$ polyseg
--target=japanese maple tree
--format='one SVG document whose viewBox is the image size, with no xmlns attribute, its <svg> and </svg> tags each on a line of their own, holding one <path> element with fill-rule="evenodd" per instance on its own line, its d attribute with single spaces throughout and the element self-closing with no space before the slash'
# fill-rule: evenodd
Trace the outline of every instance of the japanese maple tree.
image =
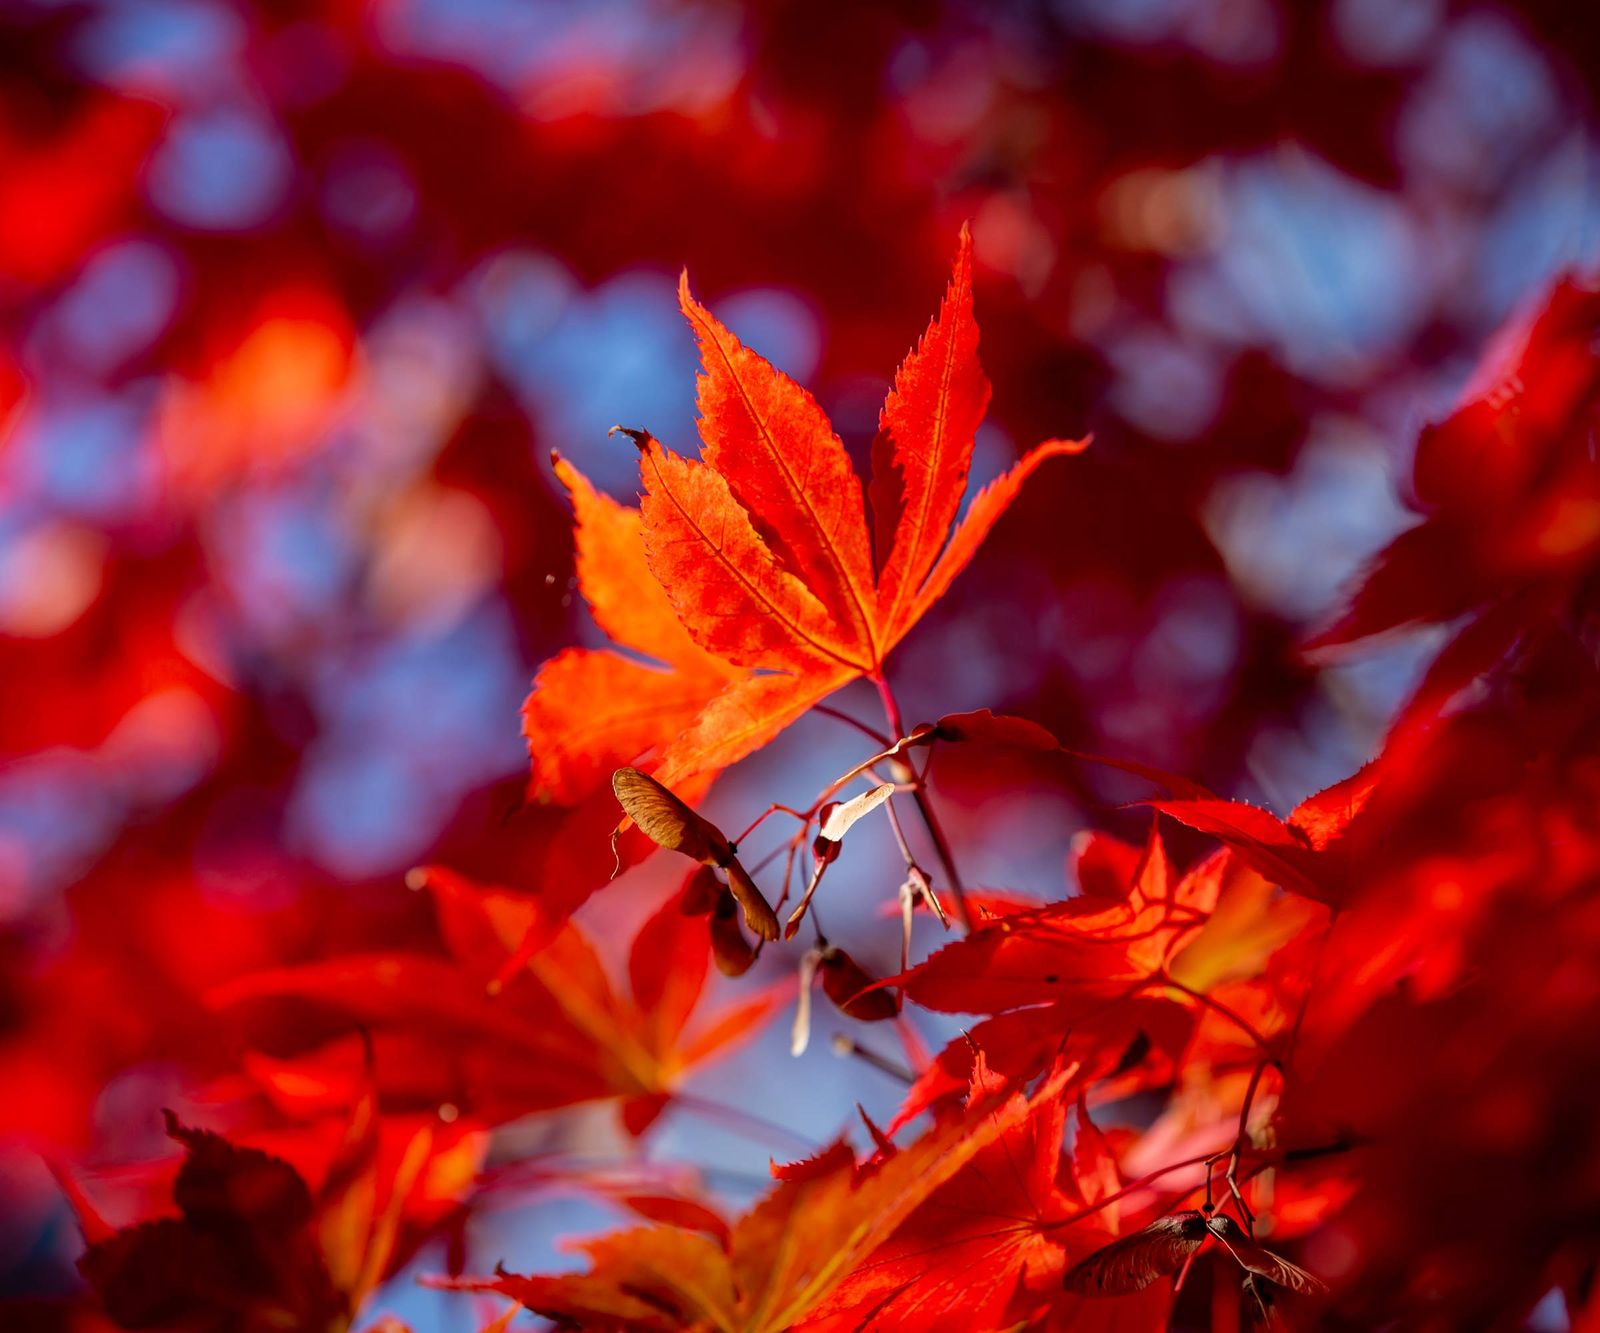
<svg viewBox="0 0 1600 1333">
<path fill-rule="evenodd" d="M 1034 470 L 1088 442 L 1049 439 L 962 505 L 990 386 L 979 364 L 971 240 L 964 230 L 940 309 L 898 370 L 879 417 L 867 485 L 812 395 L 739 341 L 681 283 L 678 300 L 699 350 L 700 456 L 686 457 L 630 426 L 641 478 L 637 510 L 606 497 L 566 458 L 553 463 L 574 509 L 578 587 L 613 648 L 569 648 L 540 668 L 522 715 L 533 763 L 529 799 L 560 807 L 608 806 L 619 866 L 661 848 L 687 858 L 681 888 L 633 929 L 624 988 L 569 912 L 596 884 L 531 895 L 430 866 L 411 878 L 431 899 L 439 948 L 431 952 L 373 950 L 258 971 L 212 989 L 210 1004 L 265 1041 L 287 1004 L 314 1011 L 325 1044 L 253 1065 L 263 1095 L 300 1098 L 346 1129 L 319 1171 L 172 1121 L 186 1155 L 170 1194 L 178 1214 L 114 1229 L 78 1194 L 90 1246 L 82 1270 L 123 1326 L 348 1328 L 409 1237 L 441 1225 L 440 1191 L 424 1188 L 439 1144 L 421 1133 L 390 1164 L 378 1133 L 441 1103 L 476 1133 L 549 1108 L 609 1102 L 634 1139 L 648 1135 L 698 1063 L 726 1056 L 794 999 L 793 1049 L 805 1048 L 816 991 L 847 1021 L 896 1031 L 901 1051 L 844 1040 L 906 1085 L 898 1115 L 773 1170 L 773 1185 L 737 1216 L 699 1187 L 623 1184 L 574 1165 L 566 1181 L 634 1212 L 640 1223 L 581 1243 L 581 1272 L 443 1274 L 438 1285 L 509 1300 L 563 1328 L 757 1330 L 1376 1326 L 1456 1327 L 1518 1318 L 1553 1289 L 1587 1320 L 1596 1317 L 1592 1133 L 1572 1127 L 1591 1107 L 1600 1009 L 1600 689 L 1595 660 L 1600 297 L 1565 285 L 1515 352 L 1507 382 L 1426 434 L 1415 488 L 1430 514 L 1379 557 L 1343 615 L 1306 646 L 1323 653 L 1407 621 L 1455 622 L 1457 631 L 1372 762 L 1280 816 L 1144 764 L 1080 751 L 1033 720 L 981 711 L 905 719 L 888 678 L 895 650 L 969 563 Z M 1142 787 L 1143 840 L 1080 834 L 1063 883 L 980 889 L 964 882 L 938 810 L 932 767 L 951 752 L 1113 772 Z M 817 792 L 779 791 L 732 836 L 696 808 L 717 776 L 820 707 L 862 739 L 859 758 Z M 899 859 L 879 877 L 903 933 L 899 973 L 875 977 L 816 921 L 818 894 L 856 827 L 888 823 Z M 737 978 L 761 956 L 788 960 L 737 1004 L 701 1012 L 711 965 Z M 1512 1164 L 1530 1150 L 1587 1153 L 1555 1192 L 1519 1180 Z M 964 1016 L 962 1033 L 930 1055 L 905 1019 L 909 1010 Z M 857 719 L 825 701 L 860 678 L 877 688 L 883 721 Z M 912 956 L 919 914 L 949 933 L 938 949 Z M 771 820 L 789 832 L 753 855 Z M 574 815 L 572 837 L 604 837 Z"/>
</svg>

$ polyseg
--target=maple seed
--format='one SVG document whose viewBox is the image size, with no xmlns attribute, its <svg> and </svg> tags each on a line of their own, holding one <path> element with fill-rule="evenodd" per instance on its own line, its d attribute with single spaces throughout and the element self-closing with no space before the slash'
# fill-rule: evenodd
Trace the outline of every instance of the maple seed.
<svg viewBox="0 0 1600 1333">
<path fill-rule="evenodd" d="M 719 880 L 712 867 L 701 866 L 690 872 L 680 890 L 679 904 L 680 910 L 685 916 L 709 915 L 727 893 L 726 886 Z"/>
<path fill-rule="evenodd" d="M 842 949 L 830 946 L 820 955 L 819 968 L 824 992 L 841 1012 L 860 1021 L 883 1021 L 897 1017 L 900 1009 L 897 993 L 887 989 L 869 989 L 876 981 Z"/>
<path fill-rule="evenodd" d="M 710 935 L 713 956 L 718 969 L 724 976 L 735 977 L 743 975 L 755 961 L 758 951 L 746 938 L 739 924 L 737 904 L 731 893 L 724 889 L 711 914 Z"/>
<path fill-rule="evenodd" d="M 1233 1218 L 1223 1214 L 1210 1218 L 1207 1225 L 1210 1231 L 1248 1273 L 1302 1294 L 1317 1295 L 1326 1292 L 1327 1287 L 1319 1278 L 1279 1255 L 1257 1244 Z"/>
<path fill-rule="evenodd" d="M 818 810 L 819 832 L 812 844 L 815 868 L 807 888 L 799 904 L 789 917 L 785 929 L 785 939 L 793 939 L 819 885 L 826 867 L 839 857 L 843 837 L 862 817 L 887 801 L 894 791 L 894 785 L 885 783 L 842 803 L 830 802 Z"/>
<path fill-rule="evenodd" d="M 819 813 L 820 832 L 819 837 L 835 844 L 840 843 L 848 830 L 863 817 L 882 804 L 893 794 L 894 788 L 892 784 L 885 783 L 876 785 L 870 790 L 842 803 L 831 803 Z"/>
<path fill-rule="evenodd" d="M 743 910 L 745 923 L 763 940 L 773 941 L 779 937 L 779 922 L 772 908 L 737 859 L 730 858 L 724 869 L 728 879 L 729 888 Z"/>
<path fill-rule="evenodd" d="M 1176 1272 L 1200 1247 L 1209 1233 L 1205 1214 L 1192 1210 L 1158 1219 L 1140 1231 L 1111 1242 L 1070 1269 L 1063 1280 L 1067 1290 L 1088 1297 L 1127 1295 L 1144 1289 L 1160 1278 Z"/>
<path fill-rule="evenodd" d="M 733 859 L 733 852 L 725 835 L 659 782 L 636 769 L 624 767 L 613 773 L 613 790 L 624 810 L 650 839 L 665 849 L 675 851 L 705 865 L 724 867 Z"/>
<path fill-rule="evenodd" d="M 734 855 L 733 846 L 722 832 L 655 779 L 629 766 L 613 773 L 613 791 L 626 813 L 650 839 L 666 850 L 676 851 L 704 865 L 724 869 L 730 889 L 743 909 L 746 924 L 763 940 L 777 940 L 779 924 L 771 907 Z"/>
</svg>

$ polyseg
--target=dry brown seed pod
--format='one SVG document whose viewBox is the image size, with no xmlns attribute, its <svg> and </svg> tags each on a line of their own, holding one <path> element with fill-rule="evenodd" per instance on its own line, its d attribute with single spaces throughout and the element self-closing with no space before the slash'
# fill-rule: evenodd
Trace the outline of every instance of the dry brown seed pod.
<svg viewBox="0 0 1600 1333">
<path fill-rule="evenodd" d="M 754 962 L 758 951 L 746 938 L 738 921 L 738 907 L 732 895 L 725 888 L 711 915 L 710 934 L 713 956 L 719 971 L 725 976 L 736 977 L 747 971 Z"/>
<path fill-rule="evenodd" d="M 1235 1220 L 1225 1214 L 1219 1214 L 1209 1219 L 1208 1228 L 1246 1271 L 1277 1285 L 1302 1294 L 1317 1295 L 1326 1292 L 1328 1286 L 1313 1274 L 1255 1242 Z"/>
<path fill-rule="evenodd" d="M 894 793 L 893 784 L 884 783 L 841 803 L 831 804 L 819 813 L 819 836 L 835 843 L 840 842 L 851 827 L 867 814 L 881 805 Z"/>
<path fill-rule="evenodd" d="M 882 1021 L 896 1017 L 900 1009 L 898 994 L 889 988 L 866 990 L 878 980 L 871 976 L 842 949 L 830 947 L 822 953 L 819 966 L 824 992 L 841 1012 L 860 1021 Z"/>
<path fill-rule="evenodd" d="M 743 910 L 745 923 L 760 939 L 770 941 L 778 939 L 780 931 L 779 922 L 772 908 L 737 859 L 731 857 L 724 868 L 730 891 Z"/>
<path fill-rule="evenodd" d="M 1094 1252 L 1067 1272 L 1063 1280 L 1066 1289 L 1084 1296 L 1120 1296 L 1143 1290 L 1162 1277 L 1175 1273 L 1203 1244 L 1208 1233 L 1206 1217 L 1195 1209 L 1160 1218 L 1141 1230 L 1114 1241 Z"/>
<path fill-rule="evenodd" d="M 732 845 L 722 832 L 655 779 L 633 768 L 620 768 L 613 774 L 613 789 L 624 810 L 643 832 L 660 846 L 725 871 L 731 891 L 743 909 L 746 925 L 763 940 L 777 940 L 780 927 L 772 908 L 735 857 Z"/>
<path fill-rule="evenodd" d="M 719 901 L 727 892 L 727 888 L 717 876 L 712 867 L 700 866 L 690 872 L 680 888 L 679 909 L 686 916 L 698 916 L 710 914 L 716 907 Z"/>
<path fill-rule="evenodd" d="M 612 784 L 615 795 L 626 813 L 652 841 L 665 849 L 678 852 L 706 865 L 725 866 L 732 858 L 732 848 L 723 833 L 655 779 L 630 766 L 614 771 Z"/>
</svg>

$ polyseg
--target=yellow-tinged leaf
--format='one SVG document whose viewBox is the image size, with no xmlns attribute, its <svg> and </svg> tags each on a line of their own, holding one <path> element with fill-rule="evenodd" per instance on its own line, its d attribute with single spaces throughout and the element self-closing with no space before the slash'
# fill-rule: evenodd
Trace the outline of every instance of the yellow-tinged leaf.
<svg viewBox="0 0 1600 1333">
<path fill-rule="evenodd" d="M 596 791 L 614 768 L 638 761 L 688 724 L 741 671 L 702 649 L 687 632 L 647 562 L 640 513 L 603 496 L 569 461 L 553 455 L 555 473 L 570 494 L 574 511 L 577 578 L 580 590 L 599 625 L 617 644 L 657 660 L 663 667 L 636 662 L 615 653 L 570 649 L 541 666 L 521 713 L 533 767 L 533 796 L 571 806 Z"/>
<path fill-rule="evenodd" d="M 1038 1105 L 1060 1095 L 1068 1076 L 1064 1071 L 1047 1078 L 1032 1097 L 975 1093 L 965 1115 L 947 1122 L 885 1160 L 859 1167 L 847 1145 L 837 1144 L 810 1160 L 780 1169 L 780 1183 L 733 1227 L 726 1251 L 697 1230 L 660 1226 L 623 1231 L 582 1246 L 592 1262 L 588 1273 L 547 1278 L 504 1275 L 443 1285 L 500 1292 L 543 1314 L 587 1326 L 635 1330 L 702 1328 L 734 1333 L 780 1333 L 803 1321 L 934 1192 L 1000 1137 L 1017 1129 Z"/>
<path fill-rule="evenodd" d="M 566 459 L 552 455 L 555 473 L 573 500 L 575 560 L 579 588 L 600 628 L 616 643 L 669 664 L 691 668 L 696 674 L 727 675 L 729 669 L 717 658 L 705 653 L 685 630 L 663 588 L 650 571 L 645 549 L 640 510 L 622 505 L 597 491 L 584 475 Z"/>
<path fill-rule="evenodd" d="M 698 1231 L 657 1226 L 625 1229 L 580 1246 L 591 1262 L 591 1272 L 550 1277 L 525 1277 L 504 1273 L 493 1278 L 457 1280 L 436 1284 L 458 1290 L 496 1292 L 518 1301 L 530 1310 L 549 1319 L 576 1321 L 579 1326 L 644 1330 L 716 1329 L 728 1333 L 740 1328 L 727 1258 L 719 1244 Z"/>
</svg>

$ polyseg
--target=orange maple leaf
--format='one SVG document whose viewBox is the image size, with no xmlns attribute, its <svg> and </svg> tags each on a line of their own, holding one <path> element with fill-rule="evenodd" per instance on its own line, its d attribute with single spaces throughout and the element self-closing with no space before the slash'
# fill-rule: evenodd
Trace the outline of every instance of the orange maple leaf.
<svg viewBox="0 0 1600 1333">
<path fill-rule="evenodd" d="M 596 622 L 617 645 L 663 664 L 660 668 L 609 650 L 569 649 L 543 665 L 523 709 L 523 726 L 534 760 L 534 795 L 571 805 L 610 781 L 611 772 L 651 749 L 661 738 L 691 725 L 708 704 L 745 674 L 699 647 L 688 635 L 646 563 L 640 514 L 602 495 L 566 460 L 554 457 L 555 473 L 569 492 L 574 506 L 576 561 L 579 584 Z"/>
<path fill-rule="evenodd" d="M 699 345 L 700 460 L 680 458 L 644 431 L 628 431 L 638 446 L 644 492 L 638 512 L 604 501 L 568 463 L 557 463 L 576 510 L 579 584 L 599 623 L 618 645 L 663 664 L 659 669 L 607 651 L 569 650 L 542 667 L 523 711 L 538 796 L 565 802 L 581 799 L 612 769 L 642 760 L 667 785 L 719 770 L 758 749 L 827 695 L 860 676 L 881 680 L 887 655 L 959 575 L 1032 472 L 1048 458 L 1080 452 L 1088 441 L 1046 440 L 975 497 L 959 524 L 956 520 L 990 387 L 977 359 L 978 331 L 972 308 L 972 245 L 964 227 L 950 283 L 938 314 L 900 367 L 880 417 L 870 490 L 876 561 L 861 482 L 824 412 L 807 391 L 744 345 L 680 284 L 680 304 Z"/>
<path fill-rule="evenodd" d="M 771 1333 L 801 1325 L 937 1191 L 993 1145 L 1018 1132 L 1061 1095 L 1065 1073 L 1046 1078 L 1031 1098 L 1005 1091 L 975 1075 L 965 1116 L 933 1129 L 909 1146 L 861 1165 L 842 1141 L 805 1162 L 775 1169 L 780 1183 L 732 1226 L 725 1243 L 696 1229 L 657 1225 L 614 1233 L 579 1246 L 590 1260 L 589 1272 L 550 1277 L 499 1276 L 441 1284 L 464 1289 L 494 1291 L 516 1299 L 537 1313 L 586 1327 L 644 1330 L 695 1328 Z"/>
</svg>

